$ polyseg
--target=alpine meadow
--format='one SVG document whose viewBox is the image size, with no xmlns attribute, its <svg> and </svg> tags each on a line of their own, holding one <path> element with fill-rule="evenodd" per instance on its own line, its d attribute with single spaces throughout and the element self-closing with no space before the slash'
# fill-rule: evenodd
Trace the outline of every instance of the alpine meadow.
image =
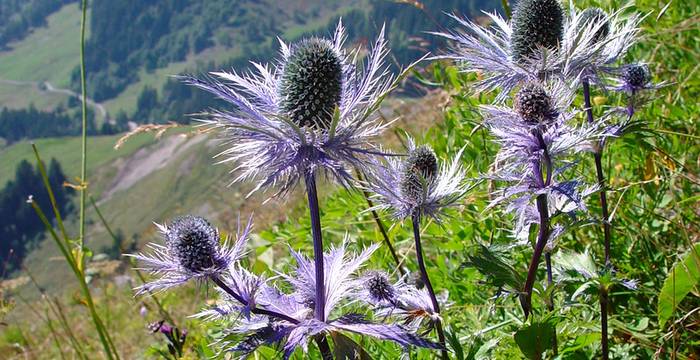
<svg viewBox="0 0 700 360">
<path fill-rule="evenodd" d="M 0 359 L 320 359 L 325 360 L 700 359 L 700 27 L 699 0 L 116 0 L 0 0 Z"/>
</svg>

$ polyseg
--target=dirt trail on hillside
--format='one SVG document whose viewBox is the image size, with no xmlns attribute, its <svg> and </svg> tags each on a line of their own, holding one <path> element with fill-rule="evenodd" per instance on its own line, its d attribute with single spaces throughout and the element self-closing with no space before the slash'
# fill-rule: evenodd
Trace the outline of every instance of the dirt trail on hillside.
<svg viewBox="0 0 700 360">
<path fill-rule="evenodd" d="M 126 158 L 121 158 L 115 161 L 115 165 L 118 169 L 116 175 L 102 196 L 101 202 L 105 202 L 118 192 L 129 188 L 150 174 L 167 166 L 170 162 L 175 160 L 189 148 L 209 138 L 205 136 L 188 137 L 184 135 L 174 135 L 165 137 L 156 143 L 147 147 L 143 148 Z"/>
</svg>

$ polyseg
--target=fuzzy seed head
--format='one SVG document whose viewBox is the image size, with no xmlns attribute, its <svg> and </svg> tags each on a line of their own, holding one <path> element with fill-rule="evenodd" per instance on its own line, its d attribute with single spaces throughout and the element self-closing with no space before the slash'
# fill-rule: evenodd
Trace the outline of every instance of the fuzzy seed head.
<svg viewBox="0 0 700 360">
<path fill-rule="evenodd" d="M 511 45 L 513 58 L 516 62 L 520 62 L 532 55 L 539 46 L 552 49 L 558 48 L 563 36 L 564 13 L 559 0 L 520 0 L 516 6 L 512 20 L 512 25 L 513 31 L 511 41 Z"/>
<path fill-rule="evenodd" d="M 426 146 L 420 146 L 411 151 L 403 164 L 400 186 L 402 195 L 411 201 L 416 202 L 423 197 L 425 186 L 433 183 L 438 174 L 438 165 L 436 156 L 430 147 Z"/>
<path fill-rule="evenodd" d="M 329 129 L 335 107 L 340 103 L 342 87 L 342 67 L 341 60 L 330 42 L 320 39 L 309 39 L 297 44 L 293 50 L 285 66 L 281 86 L 282 108 L 294 123 L 302 127 L 309 127 L 317 129 Z"/>
<path fill-rule="evenodd" d="M 373 301 L 378 302 L 391 301 L 395 298 L 396 290 L 385 273 L 376 271 L 369 271 L 365 277 L 365 281 L 364 285 Z"/>
<path fill-rule="evenodd" d="M 599 26 L 594 36 L 593 41 L 598 42 L 606 38 L 610 31 L 610 24 L 606 12 L 599 8 L 595 7 L 591 7 L 584 10 L 581 14 L 581 22 L 579 23 L 582 28 L 578 30 L 583 30 L 583 27 L 588 26 Z"/>
<path fill-rule="evenodd" d="M 514 108 L 527 124 L 535 124 L 548 123 L 556 116 L 556 112 L 553 108 L 552 100 L 543 87 L 535 83 L 526 83 L 515 96 L 514 104 Z"/>
<path fill-rule="evenodd" d="M 185 216 L 174 220 L 167 228 L 166 243 L 171 253 L 173 253 L 178 260 L 181 266 L 193 272 L 198 272 L 212 267 L 218 265 L 219 234 L 217 229 L 212 226 L 208 221 L 200 217 L 192 216 Z"/>
<path fill-rule="evenodd" d="M 646 65 L 632 65 L 625 68 L 622 76 L 624 81 L 630 86 L 635 89 L 642 88 L 648 84 L 651 80 L 651 75 L 649 70 Z"/>
</svg>

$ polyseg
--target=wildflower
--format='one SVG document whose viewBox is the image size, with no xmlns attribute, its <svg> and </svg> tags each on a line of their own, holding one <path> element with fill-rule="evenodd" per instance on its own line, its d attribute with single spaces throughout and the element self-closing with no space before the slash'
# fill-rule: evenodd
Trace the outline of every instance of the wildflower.
<svg viewBox="0 0 700 360">
<path fill-rule="evenodd" d="M 434 306 L 429 292 L 425 287 L 419 288 L 406 282 L 401 279 L 394 283 L 391 282 L 388 274 L 377 271 L 368 271 L 362 276 L 361 280 L 364 286 L 355 296 L 358 300 L 375 307 L 379 316 L 397 318 L 408 328 L 416 331 L 426 322 L 431 329 L 441 318 L 439 312 Z M 447 299 L 441 293 L 439 303 L 446 303 Z"/>
<path fill-rule="evenodd" d="M 623 56 L 633 43 L 638 31 L 639 17 L 622 18 L 621 11 L 607 16 L 596 10 L 577 12 L 573 6 L 570 14 L 566 15 L 557 0 L 523 0 L 518 2 L 510 22 L 495 13 L 486 15 L 493 24 L 491 29 L 452 14 L 452 17 L 464 28 L 447 33 L 434 33 L 453 41 L 452 47 L 448 53 L 438 57 L 456 60 L 464 72 L 481 72 L 485 76 L 478 84 L 478 90 L 489 90 L 502 89 L 497 98 L 498 102 L 505 100 L 510 92 L 520 84 L 535 80 L 556 79 L 576 82 L 585 78 L 599 83 L 601 72 L 606 71 L 616 61 Z"/>
<path fill-rule="evenodd" d="M 285 359 L 289 358 L 298 347 L 307 352 L 308 342 L 317 336 L 335 332 L 350 332 L 396 342 L 403 346 L 418 346 L 439 349 L 439 345 L 418 337 L 399 325 L 374 323 L 361 314 L 344 312 L 344 305 L 351 302 L 355 293 L 363 286 L 355 274 L 376 249 L 377 245 L 367 248 L 354 258 L 347 255 L 344 243 L 339 247 L 330 249 L 324 256 L 325 272 L 329 275 L 325 277 L 325 320 L 321 321 L 316 318 L 313 312 L 316 290 L 315 266 L 316 262 L 294 251 L 291 252 L 297 263 L 291 275 L 279 273 L 279 277 L 292 286 L 293 292 L 289 294 L 284 293 L 264 280 L 260 280 L 255 296 L 257 307 L 253 315 L 241 317 L 240 302 L 234 299 L 241 295 L 229 296 L 237 292 L 231 288 L 225 291 L 224 304 L 217 305 L 215 309 L 203 312 L 199 316 L 230 319 L 235 324 L 228 329 L 233 334 L 245 335 L 241 341 L 225 343 L 226 350 L 246 355 L 263 345 L 280 344 Z"/>
<path fill-rule="evenodd" d="M 463 149 L 460 150 L 452 161 L 440 165 L 436 156 L 431 148 L 427 146 L 416 146 L 413 140 L 409 138 L 408 145 L 408 154 L 403 162 L 397 157 L 388 158 L 383 164 L 378 164 L 368 176 L 368 180 L 365 186 L 374 193 L 373 198 L 378 202 L 374 209 L 390 209 L 396 219 L 404 219 L 414 214 L 418 214 L 431 217 L 438 221 L 446 208 L 454 205 L 466 193 L 466 188 L 463 183 L 465 174 L 459 162 Z"/>
<path fill-rule="evenodd" d="M 574 38 L 578 37 L 580 51 L 583 56 L 577 56 L 572 58 L 563 71 L 568 81 L 605 86 L 606 81 L 605 77 L 614 72 L 614 66 L 636 42 L 639 31 L 639 24 L 642 18 L 635 14 L 628 16 L 623 16 L 624 7 L 610 14 L 599 8 L 593 7 L 579 11 L 572 5 L 569 17 L 570 21 L 567 32 L 569 37 Z"/>
<path fill-rule="evenodd" d="M 240 230 L 232 246 L 228 239 L 221 245 L 219 231 L 203 218 L 189 215 L 174 220 L 170 225 L 155 224 L 165 239 L 165 246 L 152 243 L 147 246 L 152 253 L 127 254 L 141 263 L 141 269 L 156 275 L 156 279 L 137 288 L 138 294 L 163 290 L 180 285 L 191 280 L 202 281 L 218 278 L 228 269 L 229 265 L 241 258 L 245 253 L 244 249 L 251 226 L 251 221 L 244 229 Z"/>
<path fill-rule="evenodd" d="M 208 78 L 183 77 L 184 82 L 210 92 L 233 105 L 233 110 L 213 110 L 204 114 L 203 124 L 222 131 L 227 148 L 216 156 L 222 157 L 221 162 L 237 162 L 240 173 L 232 182 L 254 178 L 259 182 L 253 191 L 277 185 L 279 196 L 295 186 L 302 177 L 319 170 L 347 186 L 351 177 L 348 167 L 366 168 L 367 158 L 376 153 L 370 141 L 387 127 L 373 115 L 387 94 L 398 85 L 398 78 L 390 74 L 384 60 L 387 52 L 383 28 L 369 54 L 363 71 L 354 63 L 358 56 L 357 50 L 346 52 L 343 48 L 346 37 L 344 28 L 340 22 L 332 39 L 310 38 L 289 46 L 281 41 L 281 59 L 273 66 L 253 63 L 257 73 L 215 72 Z"/>
<path fill-rule="evenodd" d="M 532 195 L 547 194 L 552 211 L 556 213 L 571 213 L 576 210 L 586 209 L 582 199 L 595 191 L 596 187 L 584 187 L 580 180 L 559 180 L 573 164 L 565 158 L 573 151 L 588 149 L 590 140 L 600 136 L 601 128 L 600 124 L 578 127 L 573 127 L 568 123 L 575 115 L 567 110 L 573 97 L 570 89 L 560 82 L 541 83 L 533 82 L 525 84 L 516 94 L 513 108 L 498 106 L 481 106 L 485 124 L 501 146 L 494 162 L 494 171 L 484 176 L 486 178 L 511 183 L 508 187 L 498 190 L 488 208 L 507 202 L 506 210 L 516 214 L 516 225 L 514 229 L 514 236 L 523 242 L 527 242 L 530 225 L 540 222 L 538 211 L 532 200 Z"/>
<path fill-rule="evenodd" d="M 561 5 L 558 0 L 522 0 L 517 3 L 515 8 L 512 20 L 512 35 L 510 44 L 512 49 L 512 53 L 513 59 L 517 62 L 522 62 L 533 55 L 540 48 L 556 49 L 562 40 L 563 34 L 563 30 L 564 14 Z"/>
</svg>

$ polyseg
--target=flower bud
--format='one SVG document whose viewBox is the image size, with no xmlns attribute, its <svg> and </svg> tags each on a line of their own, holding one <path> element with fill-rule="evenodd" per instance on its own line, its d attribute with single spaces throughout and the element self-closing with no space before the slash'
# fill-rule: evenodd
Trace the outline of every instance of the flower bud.
<svg viewBox="0 0 700 360">
<path fill-rule="evenodd" d="M 172 254 L 174 254 L 181 266 L 190 271 L 198 272 L 218 265 L 219 235 L 218 230 L 211 225 L 208 221 L 200 217 L 192 216 L 185 216 L 174 220 L 167 228 L 166 239 L 166 244 Z"/>
<path fill-rule="evenodd" d="M 309 39 L 297 44 L 293 50 L 285 66 L 281 86 L 282 108 L 294 123 L 301 127 L 310 127 L 318 129 L 329 129 L 335 108 L 340 104 L 342 87 L 342 67 L 341 60 L 330 42 L 319 39 Z"/>
<path fill-rule="evenodd" d="M 396 295 L 396 290 L 385 273 L 376 271 L 369 271 L 365 276 L 365 280 L 364 285 L 371 299 L 376 302 L 389 302 L 393 301 Z"/>
<path fill-rule="evenodd" d="M 553 49 L 558 48 L 563 36 L 563 31 L 564 15 L 563 10 L 558 0 L 520 0 L 515 9 L 512 20 L 512 31 L 511 44 L 513 58 L 516 62 L 520 62 L 525 59 L 531 56 L 538 46 Z"/>
<path fill-rule="evenodd" d="M 526 123 L 535 124 L 547 123 L 557 116 L 557 112 L 553 109 L 552 100 L 543 87 L 536 83 L 526 83 L 515 96 L 514 105 L 514 109 L 522 118 Z"/>
<path fill-rule="evenodd" d="M 427 146 L 420 146 L 411 151 L 403 164 L 403 172 L 401 177 L 400 186 L 401 194 L 411 201 L 417 202 L 422 198 L 425 191 L 425 186 L 433 183 L 438 174 L 438 168 L 437 159 L 433 151 Z"/>
</svg>

